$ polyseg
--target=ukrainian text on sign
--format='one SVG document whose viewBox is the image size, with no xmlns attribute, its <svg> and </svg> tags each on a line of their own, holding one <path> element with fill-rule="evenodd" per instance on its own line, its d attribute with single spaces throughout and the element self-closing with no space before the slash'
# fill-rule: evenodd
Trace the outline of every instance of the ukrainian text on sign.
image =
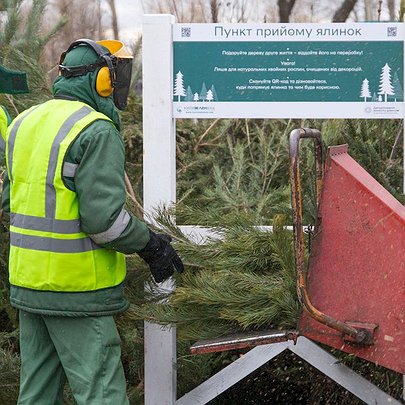
<svg viewBox="0 0 405 405">
<path fill-rule="evenodd" d="M 404 102 L 403 24 L 397 23 L 365 24 L 292 24 L 288 25 L 270 24 L 255 26 L 244 24 L 223 26 L 216 24 L 178 24 L 174 26 L 174 77 L 173 100 L 175 117 L 233 117 L 280 118 L 284 117 L 343 118 L 399 118 L 403 116 Z"/>
</svg>

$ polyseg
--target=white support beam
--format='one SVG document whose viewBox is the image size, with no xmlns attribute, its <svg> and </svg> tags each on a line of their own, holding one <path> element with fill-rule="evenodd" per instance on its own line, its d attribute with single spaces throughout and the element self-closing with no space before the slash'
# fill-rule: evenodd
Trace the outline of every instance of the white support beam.
<svg viewBox="0 0 405 405">
<path fill-rule="evenodd" d="M 144 148 L 143 165 L 144 195 L 144 208 L 146 215 L 149 219 L 156 208 L 163 205 L 168 206 L 176 200 L 175 141 L 175 122 L 172 116 L 172 27 L 174 21 L 173 15 L 145 15 L 143 19 L 143 141 Z M 145 354 L 145 405 L 173 405 L 176 398 L 176 331 L 174 327 L 163 327 L 145 322 L 144 334 Z M 163 288 L 175 288 L 168 280 Z"/>
<path fill-rule="evenodd" d="M 207 403 L 238 382 L 245 377 L 288 348 L 289 344 L 288 342 L 277 343 L 258 346 L 251 350 L 222 370 L 176 401 L 176 405 L 202 405 Z"/>
<path fill-rule="evenodd" d="M 176 200 L 175 131 L 175 121 L 172 115 L 172 64 L 172 26 L 175 18 L 171 15 L 157 14 L 159 15 L 144 15 L 143 23 L 143 140 L 144 154 L 143 158 L 144 194 L 144 209 L 151 214 L 155 208 L 162 204 L 169 205 Z"/>
<path fill-rule="evenodd" d="M 401 405 L 401 403 L 355 372 L 343 364 L 336 358 L 320 347 L 305 337 L 299 337 L 296 345 L 290 345 L 289 349 L 303 359 L 360 399 L 367 404 L 373 405 L 380 404 Z"/>
<path fill-rule="evenodd" d="M 305 337 L 300 336 L 295 345 L 292 341 L 264 345 L 256 347 L 222 370 L 186 394 L 177 401 L 174 405 L 204 405 L 231 387 L 282 352 L 287 349 L 294 353 L 337 383 L 367 404 L 373 405 L 380 404 L 401 405 L 401 403 L 355 372 L 343 364 L 335 357 Z"/>
</svg>

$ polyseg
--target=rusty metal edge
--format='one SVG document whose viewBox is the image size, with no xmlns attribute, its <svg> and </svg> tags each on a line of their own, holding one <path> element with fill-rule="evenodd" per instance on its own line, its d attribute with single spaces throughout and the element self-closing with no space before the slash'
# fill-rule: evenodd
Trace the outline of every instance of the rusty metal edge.
<svg viewBox="0 0 405 405">
<path fill-rule="evenodd" d="M 357 329 L 322 312 L 313 306 L 310 299 L 307 288 L 307 269 L 305 268 L 304 241 L 304 236 L 302 224 L 302 196 L 300 176 L 299 151 L 300 139 L 307 138 L 313 139 L 316 165 L 316 192 L 317 206 L 319 206 L 323 179 L 323 155 L 321 137 L 320 132 L 315 129 L 301 128 L 293 130 L 290 134 L 289 143 L 290 165 L 290 175 L 292 206 L 292 214 L 294 241 L 295 258 L 297 275 L 297 291 L 298 297 L 303 307 L 308 313 L 313 318 L 319 322 L 339 331 L 343 334 L 350 336 L 358 343 L 365 342 L 369 342 L 372 338 L 367 330 L 361 329 Z M 338 153 L 342 153 L 344 144 L 334 151 Z"/>
<path fill-rule="evenodd" d="M 197 342 L 190 347 L 191 354 L 203 354 L 215 352 L 219 352 L 252 347 L 260 345 L 282 342 L 290 340 L 296 342 L 299 334 L 296 330 L 284 331 L 256 332 L 248 334 L 234 335 L 226 337 L 200 341 Z"/>
</svg>

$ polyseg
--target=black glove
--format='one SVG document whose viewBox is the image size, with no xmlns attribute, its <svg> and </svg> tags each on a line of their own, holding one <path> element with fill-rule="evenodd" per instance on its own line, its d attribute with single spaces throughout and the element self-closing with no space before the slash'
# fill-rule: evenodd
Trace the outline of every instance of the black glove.
<svg viewBox="0 0 405 405">
<path fill-rule="evenodd" d="M 170 244 L 172 238 L 166 234 L 157 234 L 151 231 L 150 232 L 150 239 L 145 248 L 136 253 L 149 265 L 154 280 L 159 283 L 170 277 L 174 273 L 174 268 L 180 273 L 184 271 L 184 266 L 180 258 L 174 248 Z"/>
</svg>

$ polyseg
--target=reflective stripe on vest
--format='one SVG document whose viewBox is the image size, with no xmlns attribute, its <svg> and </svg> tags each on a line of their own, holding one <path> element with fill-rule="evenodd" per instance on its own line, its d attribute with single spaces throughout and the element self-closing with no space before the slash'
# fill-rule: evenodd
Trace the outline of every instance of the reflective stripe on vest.
<svg viewBox="0 0 405 405">
<path fill-rule="evenodd" d="M 32 112 L 38 107 L 36 105 L 30 109 L 24 112 L 17 117 L 15 123 L 13 121 L 10 131 L 7 131 L 6 137 L 7 143 L 6 141 L 7 159 L 7 166 L 10 182 L 12 179 L 12 171 L 13 157 L 12 159 L 13 154 L 15 139 L 18 130 L 24 118 Z"/>
<path fill-rule="evenodd" d="M 94 242 L 105 243 L 111 237 L 117 238 L 122 230 L 129 214 L 121 213 L 110 229 L 91 238 L 81 231 L 78 200 L 77 195 L 64 185 L 62 177 L 65 171 L 64 158 L 69 147 L 86 127 L 96 120 L 110 120 L 104 115 L 95 111 L 85 104 L 77 101 L 57 100 L 50 100 L 23 113 L 14 120 L 6 135 L 7 160 L 10 182 L 10 200 L 11 206 L 9 271 L 11 284 L 34 289 L 53 291 L 88 291 L 115 286 L 122 282 L 125 277 L 125 256 L 112 250 L 102 248 Z"/>
<path fill-rule="evenodd" d="M 69 162 L 65 162 L 63 166 L 63 176 L 67 177 L 71 177 L 74 178 L 75 176 L 76 171 L 78 167 L 78 164 L 71 163 Z"/>
<path fill-rule="evenodd" d="M 80 233 L 80 220 L 77 219 L 73 220 L 58 220 L 51 218 L 45 218 L 21 214 L 11 213 L 10 218 L 10 225 L 20 228 L 31 230 L 43 231 L 68 234 Z"/>
<path fill-rule="evenodd" d="M 26 235 L 14 232 L 10 232 L 10 245 L 32 250 L 49 251 L 59 253 L 73 253 L 84 252 L 92 250 L 102 249 L 89 238 L 75 239 L 70 240 L 68 239 L 60 239 L 41 237 L 30 235 Z"/>
</svg>

